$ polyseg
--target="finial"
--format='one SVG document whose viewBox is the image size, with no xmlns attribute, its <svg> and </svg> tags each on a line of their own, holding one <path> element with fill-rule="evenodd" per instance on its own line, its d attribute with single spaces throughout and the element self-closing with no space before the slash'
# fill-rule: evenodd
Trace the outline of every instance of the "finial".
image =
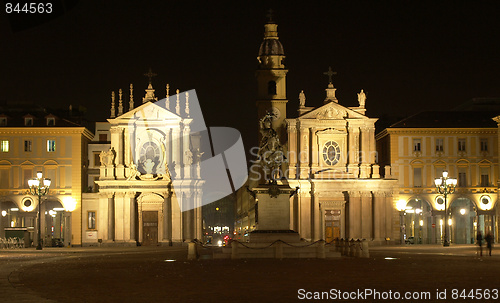
<svg viewBox="0 0 500 303">
<path fill-rule="evenodd" d="M 152 78 L 155 76 L 157 76 L 157 74 L 152 72 L 152 70 L 150 66 L 148 73 L 146 73 L 143 75 L 149 78 L 149 84 L 153 83 L 152 82 Z"/>
<path fill-rule="evenodd" d="M 122 93 L 123 95 L 122 89 L 119 89 L 119 101 L 118 112 L 118 116 L 121 116 L 123 113 L 123 106 Z"/>
<path fill-rule="evenodd" d="M 111 113 L 110 118 L 114 118 L 116 117 L 115 112 L 115 93 L 116 92 L 112 91 L 112 96 L 111 109 Z"/>
<path fill-rule="evenodd" d="M 130 84 L 130 95 L 129 106 L 129 110 L 132 110 L 134 107 L 133 92 L 133 84 Z"/>
<path fill-rule="evenodd" d="M 337 72 L 333 72 L 331 67 L 329 67 L 328 71 L 323 73 L 323 74 L 328 76 L 329 78 L 329 83 L 332 84 L 332 76 L 337 74 Z"/>
<path fill-rule="evenodd" d="M 301 90 L 301 92 L 299 94 L 299 107 L 301 108 L 305 107 L 305 104 L 306 98 L 305 94 L 303 90 Z"/>
<path fill-rule="evenodd" d="M 176 90 L 177 97 L 176 110 L 176 114 L 179 115 L 180 115 L 180 104 L 179 93 L 179 89 Z"/>
<path fill-rule="evenodd" d="M 271 9 L 269 9 L 266 15 L 266 16 L 268 19 L 267 23 L 274 23 L 273 19 L 274 13 L 275 12 Z"/>
<path fill-rule="evenodd" d="M 165 105 L 167 110 L 170 110 L 169 96 L 169 92 L 170 88 L 168 82 L 166 85 L 166 103 Z"/>
<path fill-rule="evenodd" d="M 189 118 L 190 114 L 189 109 L 189 100 L 188 102 L 189 97 L 189 93 L 187 91 L 185 94 L 186 101 L 185 106 L 185 112 L 188 118 Z"/>
</svg>

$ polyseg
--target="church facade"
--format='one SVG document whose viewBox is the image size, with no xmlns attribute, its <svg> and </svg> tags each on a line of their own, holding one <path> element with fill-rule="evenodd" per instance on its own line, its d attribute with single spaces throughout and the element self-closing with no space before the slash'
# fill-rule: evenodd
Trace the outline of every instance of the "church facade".
<svg viewBox="0 0 500 303">
<path fill-rule="evenodd" d="M 189 92 L 170 97 L 167 85 L 167 97 L 159 101 L 152 86 L 151 79 L 141 106 L 134 107 L 132 85 L 130 91 L 129 111 L 124 112 L 121 89 L 119 93 L 118 107 L 115 109 L 115 95 L 112 96 L 111 116 L 109 120 L 111 139 L 110 149 L 101 151 L 99 162 L 98 192 L 84 194 L 83 213 L 87 222 L 82 228 L 82 245 L 95 245 L 99 243 L 106 245 L 170 245 L 200 239 L 202 235 L 201 200 L 203 181 L 200 174 L 200 137 L 191 131 L 191 119 L 189 109 Z"/>
<path fill-rule="evenodd" d="M 308 241 L 325 240 L 329 242 L 336 238 L 366 239 L 378 243 L 397 242 L 399 235 L 398 213 L 395 209 L 395 188 L 398 182 L 391 178 L 390 167 L 384 167 L 385 178 L 381 178 L 380 168 L 377 162 L 375 138 L 375 123 L 378 119 L 367 117 L 365 108 L 366 96 L 362 89 L 358 96 L 359 107 L 344 107 L 335 96 L 336 89 L 333 84 L 331 68 L 326 74 L 331 78 L 326 89 L 326 97 L 320 106 L 307 106 L 306 97 L 303 91 L 299 94 L 298 116 L 294 118 L 286 117 L 286 108 L 288 101 L 286 95 L 286 69 L 284 63 L 285 57 L 283 47 L 278 38 L 277 25 L 271 21 L 265 24 L 264 40 L 259 50 L 257 75 L 258 91 L 257 107 L 259 119 L 270 113 L 274 118 L 272 123 L 286 149 L 288 163 L 283 169 L 281 177 L 286 179 L 291 188 L 299 187 L 298 194 L 290 198 L 290 230 L 298 232 L 303 239 Z M 236 208 L 238 213 L 236 230 L 238 233 L 237 238 L 243 239 L 246 232 L 258 227 L 258 204 L 246 191 L 239 191 Z M 251 168 L 249 188 L 256 187 L 266 179 L 257 164 Z"/>
</svg>

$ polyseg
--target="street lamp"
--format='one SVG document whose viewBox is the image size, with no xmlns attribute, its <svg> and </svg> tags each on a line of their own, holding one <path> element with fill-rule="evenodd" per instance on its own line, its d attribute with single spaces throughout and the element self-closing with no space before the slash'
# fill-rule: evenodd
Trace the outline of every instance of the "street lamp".
<svg viewBox="0 0 500 303">
<path fill-rule="evenodd" d="M 32 179 L 28 180 L 29 190 L 29 194 L 38 196 L 38 230 L 37 235 L 38 243 L 36 249 L 38 250 L 42 250 L 41 239 L 41 212 L 42 196 L 46 195 L 48 192 L 51 184 L 51 180 L 47 178 L 43 178 L 42 172 L 37 172 L 37 178 Z"/>
<path fill-rule="evenodd" d="M 445 224 L 444 237 L 443 246 L 449 246 L 450 244 L 448 239 L 449 231 L 449 227 L 447 217 L 447 195 L 453 193 L 457 184 L 457 179 L 451 178 L 448 177 L 448 171 L 443 171 L 441 178 L 435 179 L 435 185 L 438 193 L 443 195 L 444 197 Z"/>
<path fill-rule="evenodd" d="M 404 214 L 406 207 L 406 201 L 401 199 L 397 202 L 396 207 L 399 212 L 400 216 L 400 236 L 401 244 L 405 245 L 404 232 L 405 227 L 404 222 Z"/>
</svg>

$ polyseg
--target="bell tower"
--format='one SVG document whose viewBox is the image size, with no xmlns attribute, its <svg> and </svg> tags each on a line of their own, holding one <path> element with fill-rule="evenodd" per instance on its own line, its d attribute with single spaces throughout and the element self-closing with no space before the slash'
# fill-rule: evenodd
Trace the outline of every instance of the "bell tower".
<svg viewBox="0 0 500 303">
<path fill-rule="evenodd" d="M 256 74 L 258 88 L 257 90 L 258 94 L 256 103 L 258 111 L 258 118 L 260 119 L 267 113 L 272 113 L 274 116 L 273 123 L 273 127 L 280 136 L 280 139 L 285 138 L 286 130 L 286 125 L 283 124 L 286 117 L 286 105 L 288 101 L 286 95 L 286 75 L 288 71 L 285 67 L 284 62 L 285 57 L 283 47 L 278 37 L 277 24 L 272 20 L 272 16 L 268 15 L 269 19 L 265 26 L 264 39 L 260 46 L 258 57 L 258 66 Z"/>
</svg>

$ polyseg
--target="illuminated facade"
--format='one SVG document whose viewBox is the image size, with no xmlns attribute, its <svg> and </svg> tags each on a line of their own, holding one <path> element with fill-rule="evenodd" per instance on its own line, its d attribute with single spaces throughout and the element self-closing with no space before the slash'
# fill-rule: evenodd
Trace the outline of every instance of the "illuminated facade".
<svg viewBox="0 0 500 303">
<path fill-rule="evenodd" d="M 95 179 L 94 193 L 84 193 L 83 215 L 85 221 L 82 229 L 83 245 L 123 245 L 127 246 L 144 245 L 170 245 L 202 238 L 201 199 L 203 182 L 200 175 L 200 137 L 190 132 L 191 119 L 189 109 L 188 92 L 170 97 L 167 89 L 167 97 L 159 102 L 152 85 L 150 72 L 150 82 L 140 106 L 134 106 L 132 85 L 130 91 L 129 110 L 125 111 L 121 88 L 118 95 L 118 106 L 115 106 L 115 94 L 112 95 L 111 115 L 107 122 L 96 126 L 101 131 L 90 146 L 89 155 L 92 165 L 93 175 L 88 177 Z"/>
<path fill-rule="evenodd" d="M 41 208 L 42 213 L 41 220 L 43 244 L 51 247 L 53 239 L 59 239 L 66 245 L 81 245 L 81 209 L 82 193 L 87 187 L 87 145 L 93 135 L 88 129 L 66 119 L 44 112 L 33 106 L 30 113 L 23 114 L 4 108 L 4 112 L 0 113 L 0 212 L 0 237 L 8 237 L 11 230 L 27 230 L 30 240 L 36 242 L 36 217 L 38 202 L 37 197 L 28 195 L 28 180 L 34 178 L 37 172 L 42 172 L 43 176 L 52 180 L 49 194 L 45 196 Z"/>
<path fill-rule="evenodd" d="M 299 192 L 290 201 L 290 230 L 297 231 L 304 240 L 311 241 L 323 239 L 329 242 L 336 238 L 366 239 L 375 243 L 386 243 L 395 242 L 399 236 L 395 206 L 394 187 L 397 181 L 390 179 L 390 172 L 387 179 L 381 178 L 380 168 L 376 161 L 375 124 L 378 119 L 367 117 L 365 106 L 366 96 L 362 90 L 356 97 L 360 106 L 348 107 L 341 105 L 335 94 L 336 89 L 333 84 L 331 68 L 326 74 L 330 80 L 326 90 L 326 99 L 319 101 L 323 104 L 315 108 L 306 106 L 306 97 L 303 91 L 299 94 L 298 116 L 294 119 L 286 116 L 286 75 L 287 71 L 284 64 L 284 50 L 278 38 L 276 23 L 270 22 L 265 25 L 264 40 L 261 45 L 258 58 L 259 67 L 257 71 L 258 95 L 257 107 L 259 120 L 267 113 L 274 115 L 273 126 L 287 150 L 288 164 L 283 173 L 290 187 L 299 187 Z M 258 226 L 258 202 L 245 190 L 239 190 L 237 201 L 237 238 L 244 239 L 244 234 Z M 257 165 L 251 166 L 249 187 L 254 188 L 266 179 Z M 353 92 L 354 101 L 356 96 Z"/>
<path fill-rule="evenodd" d="M 449 172 L 449 176 L 459 179 L 455 193 L 448 196 L 448 213 L 451 235 L 451 243 L 462 244 L 474 243 L 477 230 L 481 230 L 484 234 L 490 230 L 497 237 L 498 225 L 496 213 L 497 209 L 499 168 L 498 163 L 498 128 L 490 112 L 456 111 L 446 112 L 422 112 L 401 121 L 384 130 L 377 135 L 377 146 L 380 165 L 391 165 L 393 175 L 399 179 L 399 196 L 402 212 L 401 232 L 409 242 L 420 243 L 441 243 L 444 230 L 444 197 L 436 193 L 434 179 L 440 177 L 445 170 Z"/>
</svg>

